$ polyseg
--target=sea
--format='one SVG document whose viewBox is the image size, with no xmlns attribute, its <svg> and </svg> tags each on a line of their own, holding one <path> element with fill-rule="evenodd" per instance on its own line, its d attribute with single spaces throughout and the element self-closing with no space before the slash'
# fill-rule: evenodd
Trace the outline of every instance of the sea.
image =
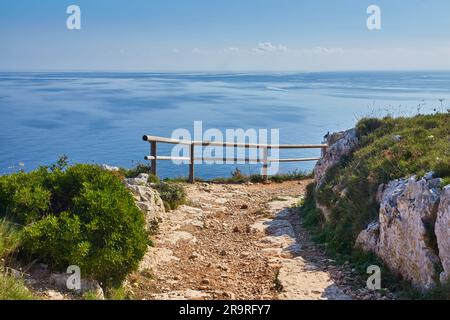
<svg viewBox="0 0 450 320">
<path fill-rule="evenodd" d="M 374 72 L 218 73 L 124 73 L 102 72 L 0 73 L 0 174 L 7 174 L 21 170 L 30 171 L 42 165 L 51 165 L 62 155 L 67 155 L 71 163 L 91 163 L 127 167 L 146 162 L 143 158 L 149 154 L 149 143 L 142 140 L 143 134 L 170 137 L 181 129 L 193 134 L 195 121 L 201 121 L 203 132 L 212 129 L 225 135 L 227 129 L 255 130 L 259 132 L 278 130 L 280 144 L 320 144 L 327 133 L 352 128 L 358 120 L 364 117 L 405 116 L 445 111 L 450 107 L 450 72 L 421 71 L 413 72 Z M 204 178 L 227 177 L 237 168 L 244 174 L 261 173 L 258 164 L 197 164 L 195 175 Z M 188 175 L 188 166 L 167 161 L 158 161 L 158 174 L 162 177 L 179 177 Z M 280 163 L 279 173 L 312 170 L 315 162 Z M 299 158 L 320 156 L 320 150 L 282 150 L 278 158 Z M 174 145 L 159 144 L 158 155 L 171 155 Z"/>
</svg>

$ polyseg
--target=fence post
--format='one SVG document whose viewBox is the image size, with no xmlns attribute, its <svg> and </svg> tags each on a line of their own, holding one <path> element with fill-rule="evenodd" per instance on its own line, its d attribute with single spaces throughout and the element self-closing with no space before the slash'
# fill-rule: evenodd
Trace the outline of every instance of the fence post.
<svg viewBox="0 0 450 320">
<path fill-rule="evenodd" d="M 262 173 L 263 177 L 266 182 L 268 181 L 268 147 L 264 147 L 263 150 L 263 168 Z"/>
<path fill-rule="evenodd" d="M 194 171 L 195 157 L 194 153 L 195 149 L 195 144 L 193 143 L 191 143 L 190 148 L 190 157 L 189 174 L 189 181 L 190 183 L 194 183 L 195 181 Z"/>
<path fill-rule="evenodd" d="M 157 174 L 157 159 L 156 161 L 157 153 L 157 143 L 156 141 L 152 141 L 150 142 L 151 146 L 150 155 L 153 157 L 151 161 L 151 173 L 156 176 Z"/>
</svg>

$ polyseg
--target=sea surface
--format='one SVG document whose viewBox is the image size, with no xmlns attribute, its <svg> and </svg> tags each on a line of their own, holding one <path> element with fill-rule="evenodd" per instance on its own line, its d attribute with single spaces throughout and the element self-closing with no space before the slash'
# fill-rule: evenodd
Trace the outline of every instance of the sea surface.
<svg viewBox="0 0 450 320">
<path fill-rule="evenodd" d="M 0 174 L 32 169 L 55 162 L 59 155 L 66 154 L 72 163 L 94 163 L 128 167 L 140 162 L 145 163 L 143 159 L 149 152 L 149 144 L 141 140 L 144 134 L 170 137 L 175 129 L 183 128 L 193 132 L 194 121 L 202 121 L 204 130 L 215 128 L 224 133 L 226 129 L 279 129 L 281 144 L 321 144 L 326 133 L 353 127 L 357 120 L 365 116 L 404 115 L 433 112 L 450 107 L 450 72 L 323 72 L 314 73 L 0 73 Z M 226 176 L 237 166 L 245 174 L 258 173 L 260 168 L 255 164 L 233 165 L 204 165 L 196 165 L 196 175 L 206 178 Z M 187 176 L 188 165 L 176 165 L 169 162 L 158 162 L 159 175 L 163 177 Z M 309 157 L 320 155 L 320 150 L 283 150 L 280 157 Z M 279 171 L 312 170 L 314 163 L 282 163 Z M 159 155 L 170 155 L 173 145 L 159 145 Z"/>
</svg>

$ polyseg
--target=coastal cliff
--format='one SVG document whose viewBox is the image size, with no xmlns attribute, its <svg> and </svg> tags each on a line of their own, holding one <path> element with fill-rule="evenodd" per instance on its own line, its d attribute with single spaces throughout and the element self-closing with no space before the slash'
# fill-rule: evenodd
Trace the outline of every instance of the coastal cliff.
<svg viewBox="0 0 450 320">
<path fill-rule="evenodd" d="M 330 251 L 336 254 L 354 254 L 358 250 L 374 253 L 393 272 L 419 289 L 425 291 L 449 282 L 450 232 L 450 139 L 449 114 L 436 114 L 409 118 L 362 119 L 354 129 L 326 135 L 326 141 L 330 146 L 314 169 L 314 185 L 309 194 L 317 209 L 306 211 L 307 220 L 318 221 L 319 235 Z"/>
</svg>

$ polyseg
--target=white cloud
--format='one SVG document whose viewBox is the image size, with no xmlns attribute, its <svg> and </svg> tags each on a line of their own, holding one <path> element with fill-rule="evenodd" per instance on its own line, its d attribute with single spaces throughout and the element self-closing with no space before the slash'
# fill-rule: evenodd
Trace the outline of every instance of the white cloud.
<svg viewBox="0 0 450 320">
<path fill-rule="evenodd" d="M 252 50 L 255 52 L 261 52 L 259 53 L 266 52 L 287 52 L 288 50 L 288 48 L 286 46 L 282 45 L 275 45 L 270 42 L 262 42 L 264 43 L 259 43 L 257 47 Z"/>
</svg>

